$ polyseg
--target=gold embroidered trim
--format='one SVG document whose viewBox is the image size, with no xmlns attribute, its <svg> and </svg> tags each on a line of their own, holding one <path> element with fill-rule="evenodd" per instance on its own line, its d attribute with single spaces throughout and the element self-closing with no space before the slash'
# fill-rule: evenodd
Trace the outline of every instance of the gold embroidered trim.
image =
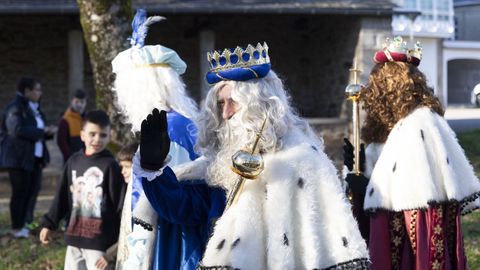
<svg viewBox="0 0 480 270">
<path fill-rule="evenodd" d="M 389 50 L 385 48 L 384 51 L 383 49 L 385 55 L 390 62 L 394 62 L 394 60 L 392 56 L 391 55 Z"/>
<path fill-rule="evenodd" d="M 404 227 L 404 219 L 403 212 L 393 212 L 390 221 L 390 245 L 391 249 L 392 269 L 395 270 L 400 269 L 401 256 L 400 255 L 401 253 L 403 240 L 405 232 Z"/>
<path fill-rule="evenodd" d="M 250 68 L 244 68 L 252 72 L 256 77 L 257 78 L 259 78 L 258 74 L 252 69 Z"/>
<path fill-rule="evenodd" d="M 418 212 L 418 210 L 415 210 L 411 211 L 411 219 L 409 225 L 409 237 L 411 244 L 412 250 L 414 255 L 416 255 L 416 223 Z"/>
<path fill-rule="evenodd" d="M 151 64 L 145 64 L 135 65 L 134 68 L 140 68 L 157 67 L 170 67 L 170 65 L 165 63 L 153 63 Z"/>
<path fill-rule="evenodd" d="M 227 79 L 221 76 L 217 73 L 214 74 L 222 80 L 227 80 Z"/>
<path fill-rule="evenodd" d="M 442 226 L 443 222 L 443 205 L 439 205 L 434 207 L 433 212 L 433 233 L 430 239 L 430 250 L 432 258 L 430 269 L 434 270 L 438 270 L 442 269 L 445 262 L 444 248 L 445 244 L 444 239 L 444 234 Z"/>
</svg>

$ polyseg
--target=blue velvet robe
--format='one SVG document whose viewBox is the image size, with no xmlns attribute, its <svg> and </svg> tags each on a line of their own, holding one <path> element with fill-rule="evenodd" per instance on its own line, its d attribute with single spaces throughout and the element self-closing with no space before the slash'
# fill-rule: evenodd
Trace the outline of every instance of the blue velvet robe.
<svg viewBox="0 0 480 270">
<path fill-rule="evenodd" d="M 178 182 L 176 176 L 170 168 L 166 167 L 161 175 L 151 182 L 144 178 L 142 181 L 145 193 L 150 202 L 159 215 L 158 231 L 154 269 L 179 269 L 186 270 L 195 269 L 204 252 L 214 220 L 221 216 L 225 206 L 225 193 L 223 189 L 206 186 L 205 181 Z"/>
<path fill-rule="evenodd" d="M 180 269 L 184 270 L 194 269 L 202 257 L 209 235 L 212 219 L 218 217 L 222 214 L 225 203 L 225 193 L 222 189 L 209 187 L 203 180 L 178 182 L 174 173 L 170 168 L 166 167 L 163 174 L 153 181 L 149 181 L 145 179 L 135 178 L 133 182 L 132 201 L 132 209 L 133 209 L 141 193 L 144 192 L 152 206 L 156 211 L 159 217 L 158 222 L 153 269 Z M 173 166 L 193 160 L 197 157 L 193 149 L 196 137 L 196 128 L 191 120 L 174 111 L 167 113 L 168 128 L 169 136 L 172 142 L 169 155 L 172 156 Z"/>
</svg>

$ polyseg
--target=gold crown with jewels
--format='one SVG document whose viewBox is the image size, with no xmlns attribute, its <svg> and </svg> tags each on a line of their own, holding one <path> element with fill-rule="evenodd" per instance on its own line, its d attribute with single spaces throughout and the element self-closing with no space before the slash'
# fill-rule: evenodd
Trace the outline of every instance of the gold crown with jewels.
<svg viewBox="0 0 480 270">
<path fill-rule="evenodd" d="M 216 72 L 240 67 L 247 68 L 251 66 L 266 64 L 270 63 L 270 59 L 268 53 L 268 45 L 264 42 L 262 46 L 259 42 L 255 47 L 249 44 L 245 49 L 238 46 L 233 49 L 224 49 L 222 53 L 215 51 L 207 53 L 207 58 L 210 65 L 211 71 Z"/>
<path fill-rule="evenodd" d="M 409 49 L 407 46 L 407 42 L 403 41 L 402 37 L 398 36 L 391 40 L 388 37 L 383 45 L 382 50 L 380 50 L 375 53 L 374 60 L 376 63 L 393 62 L 398 61 L 410 63 L 416 66 L 418 66 L 422 58 L 422 48 L 419 41 L 416 42 L 413 49 Z"/>
</svg>

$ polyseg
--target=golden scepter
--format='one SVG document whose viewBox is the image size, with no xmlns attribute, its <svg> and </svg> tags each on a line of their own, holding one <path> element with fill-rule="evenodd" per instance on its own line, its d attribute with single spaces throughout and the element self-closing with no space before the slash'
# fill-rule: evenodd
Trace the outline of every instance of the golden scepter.
<svg viewBox="0 0 480 270">
<path fill-rule="evenodd" d="M 350 82 L 345 89 L 345 93 L 347 97 L 347 99 L 352 101 L 352 124 L 353 134 L 354 156 L 354 163 L 353 172 L 357 175 L 361 174 L 360 167 L 360 130 L 359 107 L 359 102 L 358 98 L 361 90 L 364 86 L 359 83 L 358 79 L 358 75 L 361 71 L 357 67 L 356 59 L 354 61 L 353 68 L 349 69 L 351 78 Z"/>
<path fill-rule="evenodd" d="M 264 166 L 263 158 L 259 153 L 257 149 L 258 143 L 262 135 L 267 119 L 266 116 L 259 132 L 257 132 L 255 140 L 251 150 L 245 150 L 243 149 L 236 152 L 232 157 L 232 171 L 240 176 L 232 189 L 229 193 L 226 204 L 225 211 L 232 205 L 237 201 L 243 189 L 246 179 L 254 180 L 263 170 Z"/>
</svg>

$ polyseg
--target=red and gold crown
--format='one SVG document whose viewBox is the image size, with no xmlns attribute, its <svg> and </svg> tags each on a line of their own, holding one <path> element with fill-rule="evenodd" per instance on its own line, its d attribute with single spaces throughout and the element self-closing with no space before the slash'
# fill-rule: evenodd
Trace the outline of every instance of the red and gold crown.
<svg viewBox="0 0 480 270">
<path fill-rule="evenodd" d="M 375 63 L 395 62 L 398 61 L 414 64 L 412 65 L 419 66 L 422 56 L 422 48 L 419 42 L 415 44 L 413 49 L 408 49 L 407 44 L 399 35 L 391 41 L 387 38 L 382 50 L 377 51 L 374 56 Z"/>
</svg>

